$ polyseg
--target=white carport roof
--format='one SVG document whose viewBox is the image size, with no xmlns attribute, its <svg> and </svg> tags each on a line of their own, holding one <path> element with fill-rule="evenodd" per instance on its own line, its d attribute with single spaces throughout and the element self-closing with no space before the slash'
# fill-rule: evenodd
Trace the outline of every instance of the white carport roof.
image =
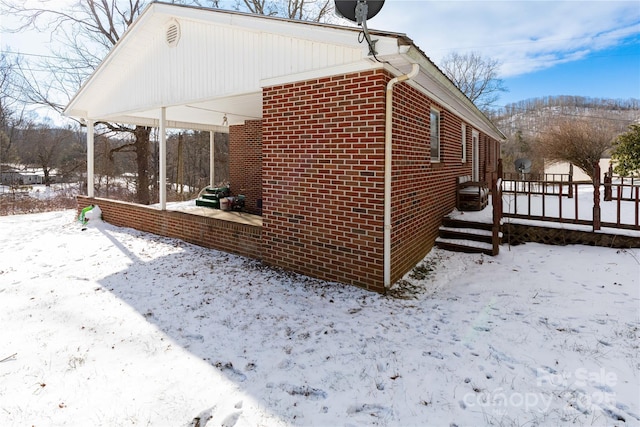
<svg viewBox="0 0 640 427">
<path fill-rule="evenodd" d="M 360 27 L 347 27 L 298 21 L 237 12 L 154 2 L 149 5 L 102 62 L 66 107 L 65 115 L 79 119 L 115 122 L 158 127 L 161 109 L 165 107 L 167 127 L 207 130 L 223 130 L 222 124 L 237 124 L 249 119 L 262 119 L 262 87 L 383 67 L 396 75 L 408 73 L 415 62 L 421 66 L 419 75 L 410 83 L 450 109 L 472 125 L 498 140 L 505 139 L 502 134 L 404 34 L 370 31 L 377 41 L 376 48 L 380 62 L 369 56 L 368 45 L 358 42 Z"/>
</svg>

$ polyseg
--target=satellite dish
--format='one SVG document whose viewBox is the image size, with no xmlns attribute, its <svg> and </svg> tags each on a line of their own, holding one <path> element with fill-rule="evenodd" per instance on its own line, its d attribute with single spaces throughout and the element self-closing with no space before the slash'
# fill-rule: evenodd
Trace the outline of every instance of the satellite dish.
<svg viewBox="0 0 640 427">
<path fill-rule="evenodd" d="M 367 19 L 371 18 L 378 14 L 384 4 L 384 0 L 335 0 L 335 8 L 339 15 L 362 26 L 364 35 L 369 47 L 369 55 L 375 56 L 377 52 L 375 50 L 375 44 L 377 40 L 371 40 L 366 23 Z"/>
<path fill-rule="evenodd" d="M 384 3 L 384 0 L 335 0 L 335 8 L 341 16 L 359 24 L 363 23 L 358 19 L 370 19 L 377 15 Z M 365 18 L 362 18 L 363 14 Z"/>
<path fill-rule="evenodd" d="M 520 173 L 529 173 L 531 169 L 532 164 L 531 160 L 522 158 L 520 159 L 515 160 L 514 165 L 516 170 Z"/>
</svg>

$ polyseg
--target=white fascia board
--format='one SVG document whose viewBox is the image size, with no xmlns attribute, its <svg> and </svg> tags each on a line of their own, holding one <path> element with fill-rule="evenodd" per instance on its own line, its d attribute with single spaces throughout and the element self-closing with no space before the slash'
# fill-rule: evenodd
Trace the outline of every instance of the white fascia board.
<svg viewBox="0 0 640 427">
<path fill-rule="evenodd" d="M 186 129 L 204 131 L 211 131 L 221 133 L 228 133 L 229 129 L 228 126 L 188 122 L 182 121 L 167 120 L 165 126 L 166 128 L 177 129 Z M 99 120 L 101 121 L 112 123 L 121 123 L 130 125 L 141 126 L 154 127 L 158 128 L 160 123 L 160 119 L 147 117 L 122 115 L 120 116 L 115 116 Z"/>
<path fill-rule="evenodd" d="M 358 35 L 361 30 L 359 26 L 350 27 L 304 21 L 255 14 L 243 12 L 202 8 L 158 3 L 156 7 L 158 12 L 177 19 L 183 19 L 232 27 L 240 27 L 247 31 L 259 33 L 266 32 L 299 39 L 316 41 L 352 47 L 358 44 Z"/>
<path fill-rule="evenodd" d="M 68 108 L 64 110 L 63 115 L 67 117 L 79 119 L 85 118 L 83 119 L 88 119 L 88 113 L 86 110 L 82 110 L 76 109 L 72 110 L 67 107 Z"/>
<path fill-rule="evenodd" d="M 363 59 L 361 61 L 329 68 L 318 69 L 296 74 L 279 76 L 277 77 L 264 79 L 260 81 L 261 88 L 287 84 L 310 80 L 322 78 L 339 75 L 349 74 L 383 68 L 383 64 L 379 63 L 373 63 L 369 60 Z"/>
<path fill-rule="evenodd" d="M 174 107 L 192 106 L 197 104 L 208 103 L 214 103 L 217 101 L 224 103 L 229 102 L 233 104 L 234 100 L 237 99 L 245 100 L 250 97 L 255 96 L 262 98 L 262 87 L 258 87 L 250 91 L 239 93 L 231 93 L 221 94 L 213 98 L 204 98 L 189 100 L 188 102 L 173 104 L 162 105 L 169 110 Z M 103 120 L 112 120 L 112 117 L 144 117 L 147 111 L 154 111 L 160 107 L 156 103 L 138 107 L 134 110 L 128 110 L 110 113 L 96 111 L 90 112 L 92 117 L 99 117 Z"/>
<path fill-rule="evenodd" d="M 95 70 L 91 74 L 72 98 L 65 108 L 62 113 L 64 116 L 77 117 L 77 116 L 71 114 L 75 106 L 81 99 L 83 95 L 91 85 L 94 80 L 107 69 L 109 64 L 123 45 L 132 36 L 131 34 L 136 32 L 138 28 L 142 28 L 146 20 L 151 19 L 154 13 L 154 8 L 160 4 L 155 3 L 150 3 L 143 11 L 135 21 L 127 29 L 122 35 L 118 41 L 111 49 Z M 74 111 L 82 111 L 78 109 Z"/>
</svg>

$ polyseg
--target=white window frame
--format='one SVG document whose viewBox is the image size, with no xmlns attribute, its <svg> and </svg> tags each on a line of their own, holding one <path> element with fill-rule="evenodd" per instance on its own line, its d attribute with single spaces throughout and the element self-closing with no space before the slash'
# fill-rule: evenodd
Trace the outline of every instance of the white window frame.
<svg viewBox="0 0 640 427">
<path fill-rule="evenodd" d="M 431 107 L 430 114 L 430 154 L 431 162 L 441 162 L 441 122 L 441 112 L 437 109 Z M 435 157 L 434 154 L 434 114 L 436 119 L 435 124 L 436 124 L 435 129 L 436 134 L 435 134 L 437 154 Z"/>
<path fill-rule="evenodd" d="M 466 124 L 462 123 L 461 128 L 461 162 L 466 164 L 467 160 L 467 128 Z"/>
</svg>

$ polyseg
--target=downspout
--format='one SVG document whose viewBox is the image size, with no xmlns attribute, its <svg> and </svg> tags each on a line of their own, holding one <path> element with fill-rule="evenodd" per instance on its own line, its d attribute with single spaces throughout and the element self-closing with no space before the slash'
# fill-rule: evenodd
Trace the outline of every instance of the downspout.
<svg viewBox="0 0 640 427">
<path fill-rule="evenodd" d="M 407 74 L 395 77 L 388 82 L 386 90 L 385 140 L 384 197 L 384 288 L 386 292 L 391 287 L 391 230 L 392 226 L 391 221 L 391 197 L 392 175 L 392 124 L 393 102 L 393 86 L 397 83 L 412 79 L 418 74 L 420 66 L 414 62 L 411 72 Z"/>
</svg>

